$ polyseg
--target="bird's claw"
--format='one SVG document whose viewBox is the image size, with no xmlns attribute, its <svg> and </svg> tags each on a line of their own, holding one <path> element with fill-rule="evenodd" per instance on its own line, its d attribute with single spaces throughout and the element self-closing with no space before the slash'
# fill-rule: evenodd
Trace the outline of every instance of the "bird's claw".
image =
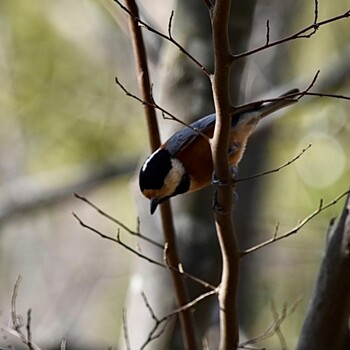
<svg viewBox="0 0 350 350">
<path fill-rule="evenodd" d="M 217 190 L 215 190 L 212 203 L 212 208 L 216 214 L 223 214 L 225 213 L 224 208 L 220 205 L 219 204 L 217 198 Z"/>
<path fill-rule="evenodd" d="M 211 181 L 214 186 L 222 186 L 233 185 L 235 179 L 238 174 L 238 167 L 234 165 L 231 165 L 230 168 L 231 175 L 231 179 L 230 183 L 225 183 L 219 180 L 216 175 L 214 171 L 213 173 L 212 176 L 212 181 Z"/>
<path fill-rule="evenodd" d="M 212 204 L 212 208 L 215 212 L 217 214 L 228 214 L 228 212 L 224 210 L 224 208 L 218 203 L 217 196 L 217 189 L 214 193 Z M 238 196 L 236 192 L 234 190 L 233 193 L 233 204 L 235 204 L 238 200 Z"/>
</svg>

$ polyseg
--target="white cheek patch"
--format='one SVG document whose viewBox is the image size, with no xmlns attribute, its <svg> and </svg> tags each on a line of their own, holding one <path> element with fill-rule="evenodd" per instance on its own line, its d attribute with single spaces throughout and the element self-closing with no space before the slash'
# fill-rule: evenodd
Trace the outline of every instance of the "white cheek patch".
<svg viewBox="0 0 350 350">
<path fill-rule="evenodd" d="M 180 161 L 174 158 L 171 159 L 172 167 L 168 174 L 164 180 L 164 189 L 168 190 L 166 195 L 170 195 L 174 193 L 177 187 L 180 183 L 183 175 L 185 174 L 185 170 L 184 167 Z"/>
</svg>

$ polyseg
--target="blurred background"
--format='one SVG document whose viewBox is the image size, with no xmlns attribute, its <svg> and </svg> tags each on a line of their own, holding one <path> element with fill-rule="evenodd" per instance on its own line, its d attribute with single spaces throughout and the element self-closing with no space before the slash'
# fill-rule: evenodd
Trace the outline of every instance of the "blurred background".
<svg viewBox="0 0 350 350">
<path fill-rule="evenodd" d="M 124 94 L 115 83 L 115 76 L 132 92 L 139 95 L 126 16 L 112 0 L 53 1 L 49 0 L 0 0 L 0 7 L 0 268 L 0 324 L 9 324 L 12 290 L 18 275 L 22 276 L 17 299 L 17 311 L 24 316 L 31 307 L 33 341 L 44 349 L 58 349 L 62 338 L 68 338 L 68 349 L 102 349 L 123 347 L 122 314 L 125 306 L 131 304 L 130 289 L 138 290 L 132 276 L 140 261 L 124 249 L 82 228 L 71 214 L 76 213 L 87 223 L 112 236 L 117 233 L 117 227 L 73 196 L 74 192 L 83 195 L 132 229 L 136 229 L 138 216 L 144 224 L 149 218 L 149 203 L 139 195 L 134 177 L 149 148 L 142 106 Z M 249 144 L 240 169 L 240 177 L 280 166 L 298 154 L 311 143 L 312 147 L 295 163 L 275 174 L 239 184 L 237 191 L 240 197 L 235 213 L 242 250 L 271 237 L 278 222 L 281 234 L 318 207 L 320 198 L 327 202 L 349 188 L 350 167 L 349 160 L 350 136 L 349 101 L 305 96 L 298 104 L 267 120 L 259 128 Z M 302 296 L 302 302 L 281 327 L 289 349 L 295 347 L 311 291 L 323 253 L 326 232 L 330 219 L 339 215 L 342 202 L 319 215 L 296 235 L 243 258 L 240 298 L 242 331 L 248 339 L 261 334 L 272 321 L 271 300 L 280 311 L 284 302 L 291 305 Z M 311 39 L 303 39 L 268 50 L 238 62 L 232 72 L 232 98 L 237 104 L 263 97 L 274 97 L 292 87 L 306 88 L 317 71 L 321 71 L 313 91 L 350 95 L 350 32 L 348 19 L 321 28 Z M 197 68 L 169 44 L 145 32 L 155 97 L 181 119 L 193 120 L 213 111 L 209 82 Z M 268 0 L 241 5 L 232 22 L 234 53 L 265 44 L 266 23 L 269 19 L 271 41 L 290 34 L 314 22 L 314 1 L 293 1 Z M 176 39 L 209 69 L 213 69 L 209 21 L 204 2 L 148 0 L 140 5 L 143 18 L 161 31 L 166 33 L 171 10 L 175 10 L 173 29 Z M 175 210 L 180 212 L 178 221 L 180 242 L 191 249 L 183 254 L 184 262 L 190 264 L 193 251 L 196 263 L 188 270 L 206 275 L 204 264 L 210 264 L 212 282 L 217 282 L 220 269 L 215 233 L 210 223 L 191 221 L 210 211 L 211 188 L 202 210 L 204 194 L 198 194 L 197 202 L 192 203 L 193 195 L 184 196 L 185 205 L 175 200 Z M 350 0 L 339 2 L 325 0 L 319 3 L 319 20 L 343 13 L 350 8 Z M 216 314 L 210 305 L 203 334 L 212 337 L 207 328 L 216 324 Z M 171 121 L 161 121 L 164 138 L 180 126 Z M 269 349 L 281 349 L 280 340 L 275 336 L 260 344 Z M 1 348 L 17 343 L 12 337 L 0 331 Z M 121 239 L 137 249 L 137 241 L 122 230 Z M 129 321 L 132 348 L 139 348 L 133 341 L 132 328 L 139 333 L 140 327 Z M 209 259 L 199 245 L 208 238 L 206 249 L 216 254 Z M 159 270 L 143 272 L 143 277 L 153 279 Z M 158 291 L 158 295 L 168 296 L 165 288 Z M 148 225 L 143 232 L 156 230 Z M 192 239 L 185 242 L 181 234 Z M 151 329 L 143 324 L 146 333 Z"/>
</svg>

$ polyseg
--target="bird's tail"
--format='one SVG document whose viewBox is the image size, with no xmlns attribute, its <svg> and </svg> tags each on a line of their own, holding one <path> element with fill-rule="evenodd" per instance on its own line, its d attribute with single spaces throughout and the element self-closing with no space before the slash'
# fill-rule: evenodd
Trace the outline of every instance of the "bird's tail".
<svg viewBox="0 0 350 350">
<path fill-rule="evenodd" d="M 288 106 L 297 102 L 299 95 L 298 96 L 299 91 L 300 90 L 295 88 L 290 90 L 283 94 L 278 97 L 275 101 L 269 102 L 264 103 L 258 107 L 259 115 L 259 119 L 261 119 L 270 114 L 280 109 Z"/>
<path fill-rule="evenodd" d="M 276 111 L 280 109 L 288 106 L 297 102 L 299 95 L 299 89 L 291 89 L 274 100 L 270 102 L 257 102 L 237 107 L 233 110 L 232 119 L 232 127 L 235 127 L 241 124 L 245 125 L 250 124 L 256 124 L 259 120 Z"/>
</svg>

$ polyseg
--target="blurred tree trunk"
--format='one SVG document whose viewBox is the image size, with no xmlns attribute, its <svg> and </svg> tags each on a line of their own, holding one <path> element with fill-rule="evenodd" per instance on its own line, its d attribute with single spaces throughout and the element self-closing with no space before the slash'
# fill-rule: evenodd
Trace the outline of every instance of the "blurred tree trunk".
<svg viewBox="0 0 350 350">
<path fill-rule="evenodd" d="M 258 98 L 257 96 L 273 97 L 270 92 L 284 83 L 285 69 L 289 63 L 286 47 L 279 45 L 279 46 L 249 57 L 245 69 L 243 80 L 241 84 L 242 102 L 247 102 Z M 260 178 L 252 181 L 242 182 L 236 187 L 239 199 L 235 209 L 235 222 L 240 246 L 242 250 L 253 245 L 258 241 L 261 233 L 256 224 L 257 214 L 263 213 L 262 199 L 267 195 L 264 191 L 264 179 Z M 256 296 L 259 291 L 259 280 L 257 276 L 264 275 L 265 267 L 260 254 L 256 253 L 243 258 L 241 265 L 241 275 L 239 287 L 239 311 L 241 330 L 250 337 L 255 335 L 249 333 L 252 319 L 256 318 L 258 310 L 252 300 L 257 300 Z M 272 0 L 265 4 L 256 6 L 255 15 L 255 30 L 252 34 L 249 45 L 250 48 L 256 47 L 264 41 L 264 27 L 266 23 L 261 19 L 265 18 L 270 19 L 271 31 L 275 37 L 282 37 L 289 32 L 290 23 L 296 8 L 295 4 L 283 2 L 283 6 L 276 0 Z M 273 124 L 267 123 L 263 129 L 260 124 L 250 139 L 239 169 L 239 177 L 244 177 L 264 171 L 269 158 L 269 142 L 273 136 L 274 131 Z M 285 91 L 277 91 L 276 96 L 280 93 Z"/>
<path fill-rule="evenodd" d="M 350 348 L 349 324 L 350 306 L 350 197 L 348 194 L 343 211 L 336 225 L 331 224 L 328 234 L 325 255 L 323 259 L 310 303 L 306 318 L 303 325 L 297 349 L 300 350 L 326 350 L 331 349 L 338 350 L 345 350 Z"/>
</svg>

